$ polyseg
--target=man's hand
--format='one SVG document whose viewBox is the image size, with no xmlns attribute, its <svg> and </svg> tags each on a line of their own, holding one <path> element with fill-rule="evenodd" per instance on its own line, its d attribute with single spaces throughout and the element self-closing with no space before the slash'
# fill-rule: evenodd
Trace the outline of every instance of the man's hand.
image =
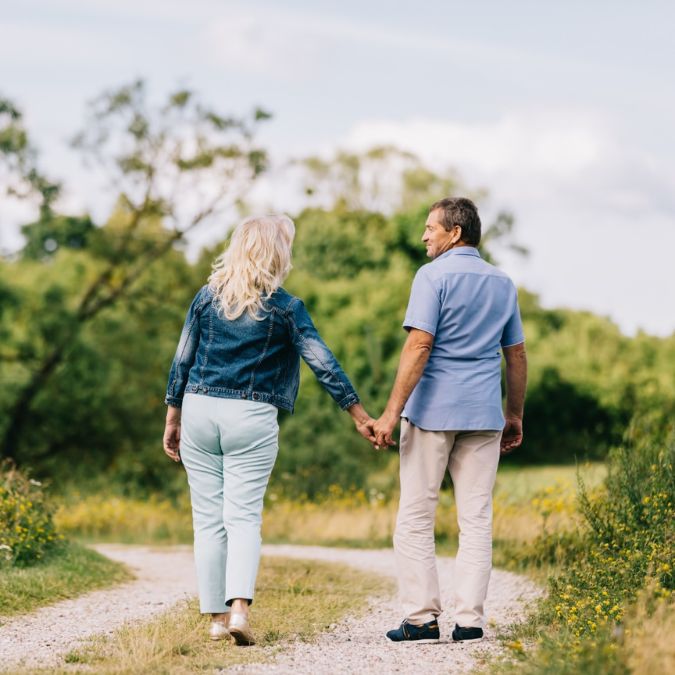
<svg viewBox="0 0 675 675">
<path fill-rule="evenodd" d="M 393 414 L 389 412 L 385 411 L 379 419 L 374 423 L 374 431 L 376 439 L 375 449 L 384 448 L 388 446 L 395 446 L 396 444 L 392 436 L 394 430 L 399 420 L 399 416 Z"/>
<path fill-rule="evenodd" d="M 501 455 L 506 455 L 513 451 L 516 448 L 521 445 L 523 437 L 522 419 L 517 417 L 506 417 L 505 424 L 500 445 Z"/>
<path fill-rule="evenodd" d="M 180 455 L 179 451 L 180 447 L 181 427 L 181 409 L 172 406 L 168 406 L 164 433 L 163 438 L 163 444 L 164 450 L 167 456 L 176 462 L 180 462 Z"/>
</svg>

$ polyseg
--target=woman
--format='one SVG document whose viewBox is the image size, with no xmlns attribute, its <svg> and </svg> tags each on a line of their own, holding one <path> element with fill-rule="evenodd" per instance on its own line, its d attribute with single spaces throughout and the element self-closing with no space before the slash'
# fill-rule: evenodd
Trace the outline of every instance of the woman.
<svg viewBox="0 0 675 675">
<path fill-rule="evenodd" d="M 299 357 L 303 358 L 338 405 L 349 412 L 360 434 L 373 443 L 372 424 L 347 376 L 319 335 L 302 301 L 280 288 L 291 269 L 291 252 L 295 229 L 292 219 L 285 216 L 274 215 L 245 219 L 234 231 L 229 246 L 215 263 L 207 284 L 198 292 L 189 309 L 169 376 L 165 402 L 168 406 L 164 439 L 165 453 L 175 461 L 183 461 L 188 477 L 192 502 L 195 556 L 201 612 L 212 614 L 211 639 L 222 639 L 230 635 L 239 646 L 255 644 L 248 620 L 248 608 L 253 599 L 260 554 L 260 533 L 263 498 L 278 450 L 277 408 L 293 411 L 299 383 Z"/>
</svg>

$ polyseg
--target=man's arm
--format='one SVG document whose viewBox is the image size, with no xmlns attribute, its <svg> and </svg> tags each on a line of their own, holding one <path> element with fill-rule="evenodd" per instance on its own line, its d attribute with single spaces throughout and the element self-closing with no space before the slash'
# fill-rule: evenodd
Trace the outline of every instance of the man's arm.
<svg viewBox="0 0 675 675">
<path fill-rule="evenodd" d="M 411 328 L 402 350 L 395 382 L 385 410 L 380 418 L 375 422 L 374 429 L 377 446 L 394 445 L 392 434 L 407 400 L 421 377 L 433 346 L 434 336 L 427 332 L 415 328 Z"/>
<path fill-rule="evenodd" d="M 506 391 L 507 395 L 505 417 L 505 425 L 501 442 L 501 454 L 508 454 L 522 443 L 523 435 L 522 425 L 527 378 L 527 359 L 524 343 L 503 348 L 506 365 Z"/>
</svg>

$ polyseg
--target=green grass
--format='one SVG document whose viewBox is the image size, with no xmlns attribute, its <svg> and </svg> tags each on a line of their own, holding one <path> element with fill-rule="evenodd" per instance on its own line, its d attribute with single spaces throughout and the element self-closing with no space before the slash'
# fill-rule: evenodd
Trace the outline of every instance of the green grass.
<svg viewBox="0 0 675 675">
<path fill-rule="evenodd" d="M 131 574 L 123 565 L 112 561 L 91 550 L 74 543 L 65 543 L 36 564 L 23 568 L 4 568 L 0 574 L 0 618 L 31 611 L 39 607 L 62 600 L 75 597 L 88 591 L 104 587 L 133 578 Z"/>
<path fill-rule="evenodd" d="M 89 667 L 100 673 L 187 673 L 225 668 L 236 664 L 255 663 L 270 659 L 293 640 L 310 640 L 349 614 L 362 615 L 367 609 L 365 597 L 393 593 L 393 582 L 378 575 L 365 573 L 342 565 L 276 558 L 263 558 L 258 579 L 255 603 L 251 609 L 251 623 L 259 644 L 249 648 L 237 648 L 230 642 L 211 642 L 207 636 L 209 618 L 200 615 L 196 599 L 176 608 L 149 623 L 124 627 L 111 637 L 94 640 L 89 646 L 67 654 L 66 663 Z"/>
</svg>

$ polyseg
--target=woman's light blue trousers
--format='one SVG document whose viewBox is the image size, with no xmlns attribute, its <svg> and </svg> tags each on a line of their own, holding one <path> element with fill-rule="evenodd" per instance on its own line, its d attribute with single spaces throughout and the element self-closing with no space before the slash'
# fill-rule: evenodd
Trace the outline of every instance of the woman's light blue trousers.
<svg viewBox="0 0 675 675">
<path fill-rule="evenodd" d="M 195 558 L 201 613 L 222 613 L 227 611 L 234 598 L 253 599 L 260 554 L 263 498 L 278 451 L 277 408 L 270 404 L 246 400 L 228 399 L 187 393 L 183 399 L 180 448 L 181 458 L 187 472 L 192 504 Z"/>
</svg>

